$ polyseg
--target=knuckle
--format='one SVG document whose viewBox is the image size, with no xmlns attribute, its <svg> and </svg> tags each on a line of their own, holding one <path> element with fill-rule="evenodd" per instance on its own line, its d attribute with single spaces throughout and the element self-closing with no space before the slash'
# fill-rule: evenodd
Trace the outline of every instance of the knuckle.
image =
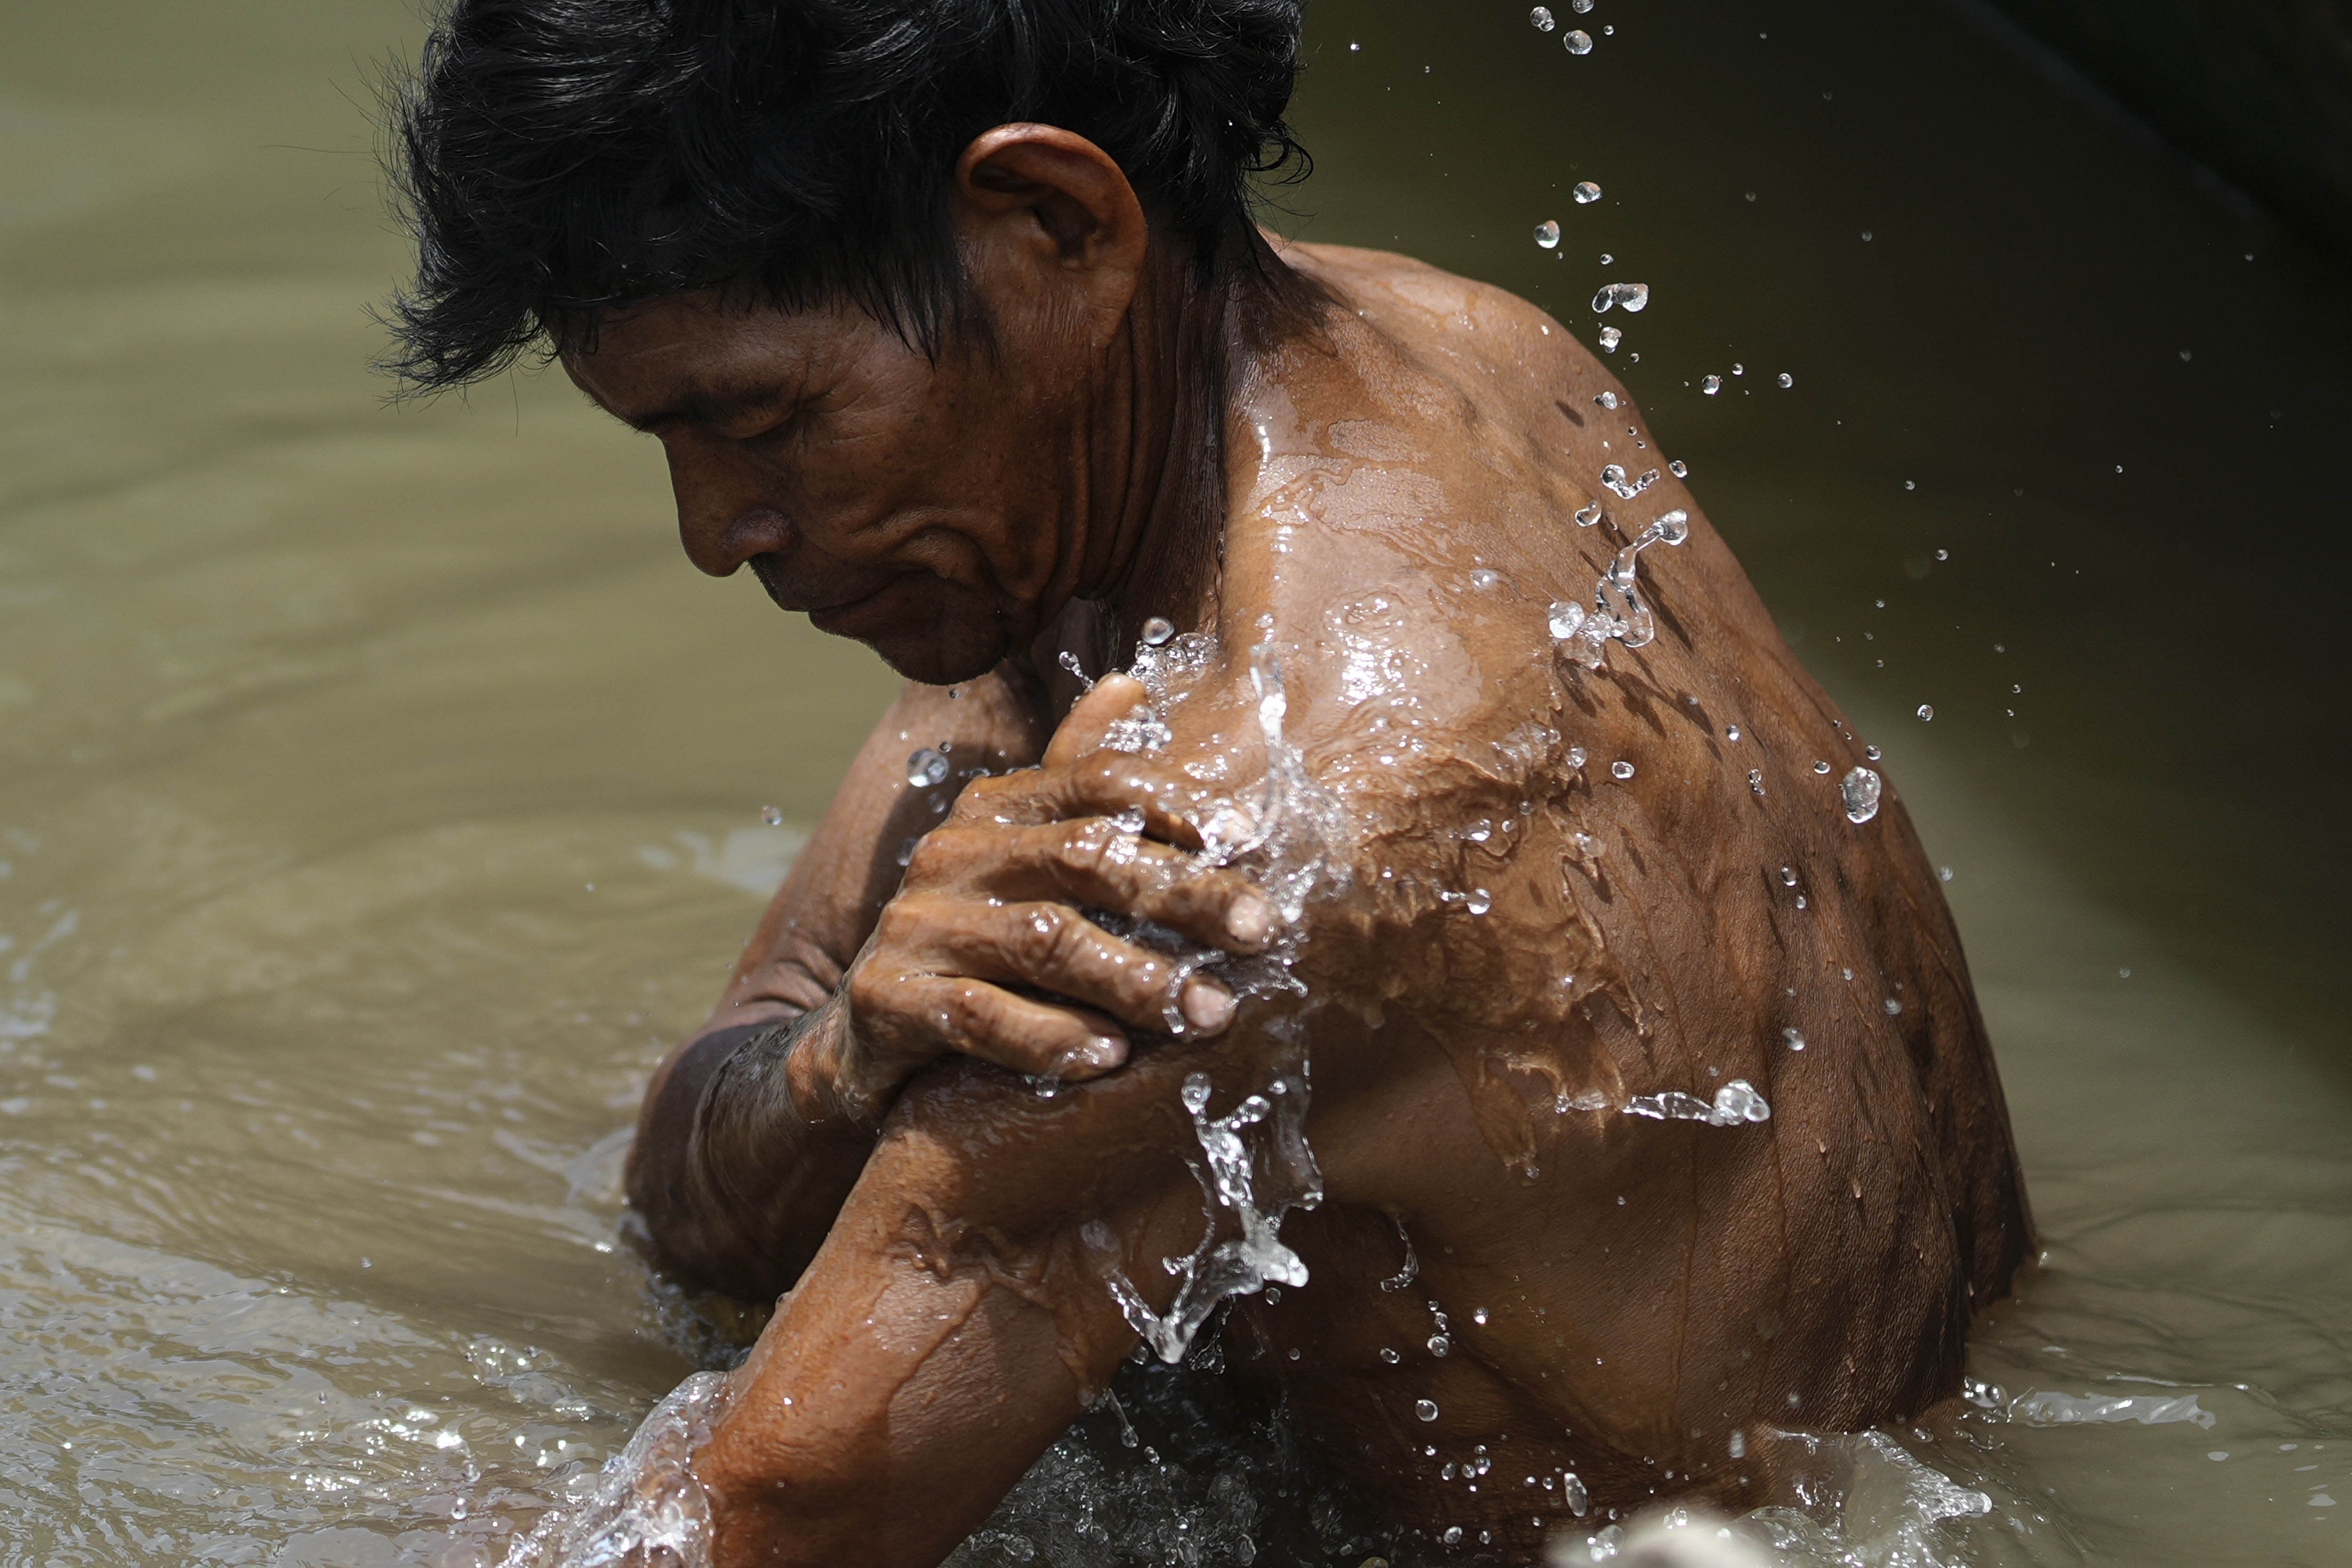
<svg viewBox="0 0 2352 1568">
<path fill-rule="evenodd" d="M 1093 874 L 1102 868 L 1119 837 L 1110 824 L 1099 818 L 1089 818 L 1069 825 L 1057 835 L 1053 852 L 1055 863 L 1065 870 L 1081 874 Z"/>
<path fill-rule="evenodd" d="M 960 858 L 961 835 L 943 827 L 918 837 L 906 867 L 905 880 L 910 884 L 924 884 L 946 879 Z"/>
<path fill-rule="evenodd" d="M 887 903 L 877 920 L 875 936 L 877 947 L 886 949 L 911 945 L 917 939 L 923 919 L 918 902 L 902 897 Z"/>
<path fill-rule="evenodd" d="M 982 987 L 968 983 L 950 988 L 939 1010 L 939 1023 L 947 1038 L 959 1047 L 965 1047 L 988 1036 L 993 1015 Z"/>
<path fill-rule="evenodd" d="M 1014 955 L 1024 968 L 1034 970 L 1055 965 L 1067 955 L 1072 937 L 1072 919 L 1053 905 L 1034 904 L 1023 908 L 1014 922 L 1013 942 Z"/>
</svg>

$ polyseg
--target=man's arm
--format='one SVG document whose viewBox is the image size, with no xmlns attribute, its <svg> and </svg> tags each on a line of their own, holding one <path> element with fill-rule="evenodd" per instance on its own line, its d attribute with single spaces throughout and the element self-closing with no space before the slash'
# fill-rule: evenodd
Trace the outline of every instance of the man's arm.
<svg viewBox="0 0 2352 1568">
<path fill-rule="evenodd" d="M 1039 766 L 971 782 L 942 825 L 924 837 L 877 913 L 819 928 L 792 912 L 795 889 L 823 885 L 796 867 L 766 950 L 783 957 L 746 966 L 742 1005 L 721 1012 L 729 1026 L 677 1052 L 648 1090 L 629 1189 L 667 1262 L 747 1297 L 785 1288 L 814 1252 L 871 1149 L 871 1135 L 908 1080 L 942 1057 L 969 1055 L 1016 1072 L 1076 1082 L 1114 1071 L 1128 1060 L 1132 1033 L 1216 1035 L 1233 1016 L 1233 995 L 1189 958 L 1118 936 L 1087 910 L 1133 918 L 1212 951 L 1255 952 L 1273 936 L 1273 912 L 1244 877 L 1198 862 L 1199 834 L 1180 809 L 1201 787 L 1164 763 L 1099 747 L 1102 737 L 1144 697 L 1138 682 L 1118 676 L 1101 681 L 1054 734 Z M 874 765 L 921 732 L 887 721 L 859 765 L 871 791 L 883 790 Z M 835 809 L 861 829 L 875 808 L 845 789 Z M 849 934 L 871 927 L 855 958 L 838 956 Z M 883 816 L 882 837 L 907 824 L 904 807 Z M 900 760 L 897 795 L 912 795 Z"/>
<path fill-rule="evenodd" d="M 1003 770 L 1033 763 L 1043 752 L 1047 730 L 1039 705 L 1002 673 L 951 689 L 908 682 L 872 731 L 748 944 L 711 1018 L 667 1056 L 650 1079 L 629 1161 L 628 1193 L 665 1262 L 683 1273 L 754 1300 L 785 1288 L 814 1252 L 873 1146 L 873 1130 L 835 1107 L 813 1059 L 811 1031 L 900 879 L 900 846 L 938 825 L 968 769 Z M 941 786 L 917 786 L 908 780 L 908 757 L 924 748 L 943 752 L 951 770 Z"/>
<path fill-rule="evenodd" d="M 1004 1075 L 970 1062 L 944 1063 L 908 1086 L 826 1242 L 733 1380 L 728 1409 L 693 1463 L 714 1504 L 714 1559 L 719 1567 L 855 1563 L 873 1568 L 929 1568 L 981 1522 L 1036 1457 L 1087 1406 L 1136 1342 L 1102 1277 L 1110 1260 L 1163 1312 L 1177 1289 L 1158 1260 L 1192 1252 L 1204 1224 L 1201 1191 L 1181 1155 L 1198 1151 L 1179 1096 L 1186 1073 L 1202 1069 L 1224 1085 L 1210 1110 L 1223 1115 L 1250 1083 L 1256 1043 L 1239 1030 L 1231 1041 L 1154 1046 L 1121 1072 L 1046 1099 Z"/>
</svg>

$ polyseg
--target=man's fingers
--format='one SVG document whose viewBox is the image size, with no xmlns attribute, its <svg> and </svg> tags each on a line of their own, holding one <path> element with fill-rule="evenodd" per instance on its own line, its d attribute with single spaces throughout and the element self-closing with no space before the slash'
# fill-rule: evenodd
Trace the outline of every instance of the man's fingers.
<svg viewBox="0 0 2352 1568">
<path fill-rule="evenodd" d="M 1214 1033 L 1231 1021 L 1232 995 L 1213 977 L 1191 973 L 1171 957 L 1123 940 L 1062 902 L 1038 900 L 952 911 L 903 900 L 884 916 L 883 935 L 908 971 L 958 975 L 1002 984 L 1020 984 L 1099 1009 L 1127 1026 L 1152 1031 Z"/>
<path fill-rule="evenodd" d="M 1274 911 L 1250 882 L 1237 872 L 1205 867 L 1188 854 L 1128 831 L 1110 819 L 1097 817 L 1017 828 L 951 826 L 933 832 L 918 848 L 909 870 L 909 887 L 940 886 L 977 871 L 989 892 L 1001 899 L 1049 900 L 1129 915 L 1164 926 L 1205 947 L 1248 953 L 1261 950 L 1276 932 Z"/>
<path fill-rule="evenodd" d="M 1101 747 L 1112 725 L 1129 715 L 1136 706 L 1147 704 L 1150 697 L 1142 683 L 1127 674 L 1114 674 L 1104 677 L 1075 704 L 1053 735 L 1042 762 L 1048 770 L 1068 765 Z"/>
<path fill-rule="evenodd" d="M 1041 824 L 1098 816 L 1120 820 L 1145 836 L 1188 849 L 1199 850 L 1204 841 L 1192 819 L 1200 804 L 1201 786 L 1145 757 L 1113 750 L 1099 750 L 1069 763 L 975 781 L 958 800 L 956 814 L 959 820 L 1000 826 Z"/>
<path fill-rule="evenodd" d="M 1080 1082 L 1112 1071 L 1128 1060 L 1129 1043 L 1112 1022 L 1086 1009 L 1032 1000 L 980 979 L 946 975 L 912 975 L 884 982 L 887 995 L 874 997 L 860 1014 L 859 1028 L 879 1037 L 897 1053 L 929 1060 L 948 1049 L 1016 1071 Z"/>
</svg>

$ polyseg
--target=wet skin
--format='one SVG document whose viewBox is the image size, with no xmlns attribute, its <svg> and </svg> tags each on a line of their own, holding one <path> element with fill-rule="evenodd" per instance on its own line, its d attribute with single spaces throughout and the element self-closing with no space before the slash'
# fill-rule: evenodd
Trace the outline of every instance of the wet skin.
<svg viewBox="0 0 2352 1568">
<path fill-rule="evenodd" d="M 1788 1479 L 1777 1427 L 1851 1428 L 1913 1415 L 1954 1394 L 1970 1314 L 2006 1292 L 2031 1237 L 2000 1090 L 1950 919 L 1892 784 L 1874 820 L 1851 824 L 1836 789 L 1864 748 L 1786 647 L 1732 555 L 1670 476 L 1627 501 L 1600 486 L 1602 466 L 1664 467 L 1632 403 L 1566 331 L 1521 300 L 1393 256 L 1301 245 L 1280 254 L 1328 302 L 1286 313 L 1192 285 L 1109 159 L 1067 132 L 1014 125 L 976 141 L 960 166 L 954 218 L 993 347 L 950 344 L 934 363 L 854 309 L 788 314 L 698 297 L 658 301 L 614 322 L 566 367 L 598 403 L 664 441 L 688 555 L 714 574 L 751 564 L 781 603 L 872 645 L 908 677 L 771 909 L 709 1026 L 656 1073 L 632 1158 L 631 1194 L 672 1267 L 743 1295 L 784 1294 L 696 1467 L 713 1498 L 719 1563 L 933 1563 L 1099 1392 L 1138 1342 L 1103 1279 L 1111 1260 L 1163 1311 L 1204 1225 L 1181 1084 L 1205 1070 L 1221 1116 L 1290 1059 L 1282 1026 L 1298 1020 L 1313 1069 L 1309 1134 L 1328 1195 L 1283 1226 L 1312 1282 L 1237 1302 L 1223 1328 L 1229 1374 L 1280 1390 L 1318 1456 L 1433 1540 L 1452 1525 L 1519 1557 L 1571 1523 L 1564 1472 L 1591 1494 L 1584 1526 L 1667 1495 L 1752 1505 Z M 1249 865 L 1204 865 L 1202 828 L 1266 772 L 1248 650 L 1263 643 L 1287 678 L 1286 734 L 1335 813 L 1327 876 L 1285 927 Z M 1690 542 L 1640 557 L 1658 637 L 1590 670 L 1555 655 L 1548 607 L 1585 603 L 1615 551 L 1670 506 L 1692 512 Z M 1158 694 L 1166 740 L 1137 752 L 1104 744 L 1146 692 L 1122 677 L 1083 689 L 1060 664 L 1124 665 L 1148 616 L 1209 638 L 1200 665 Z M 1310 998 L 1243 997 L 1080 913 L 1137 914 L 1229 955 L 1282 943 Z M 1682 1090 L 1706 1100 L 1737 1079 L 1765 1095 L 1770 1120 L 1726 1127 L 1622 1113 L 1632 1098 Z M 952 759 L 950 787 L 910 785 L 908 755 L 929 746 Z M 1221 415 L 1193 396 L 1221 345 L 1231 392 Z M 745 1026 L 800 1020 L 742 1048 Z"/>
</svg>

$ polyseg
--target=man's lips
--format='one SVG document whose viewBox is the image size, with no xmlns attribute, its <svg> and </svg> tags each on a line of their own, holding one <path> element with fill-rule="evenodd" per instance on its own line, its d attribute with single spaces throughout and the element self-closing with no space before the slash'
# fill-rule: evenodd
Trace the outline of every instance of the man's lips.
<svg viewBox="0 0 2352 1568">
<path fill-rule="evenodd" d="M 781 563 L 772 556 L 759 556 L 749 563 L 773 603 L 787 612 L 806 614 L 821 629 L 832 629 L 827 623 L 852 613 L 889 591 L 899 581 L 895 575 L 862 588 L 853 587 L 847 591 L 821 587 L 809 588 L 789 582 L 781 568 Z"/>
</svg>

